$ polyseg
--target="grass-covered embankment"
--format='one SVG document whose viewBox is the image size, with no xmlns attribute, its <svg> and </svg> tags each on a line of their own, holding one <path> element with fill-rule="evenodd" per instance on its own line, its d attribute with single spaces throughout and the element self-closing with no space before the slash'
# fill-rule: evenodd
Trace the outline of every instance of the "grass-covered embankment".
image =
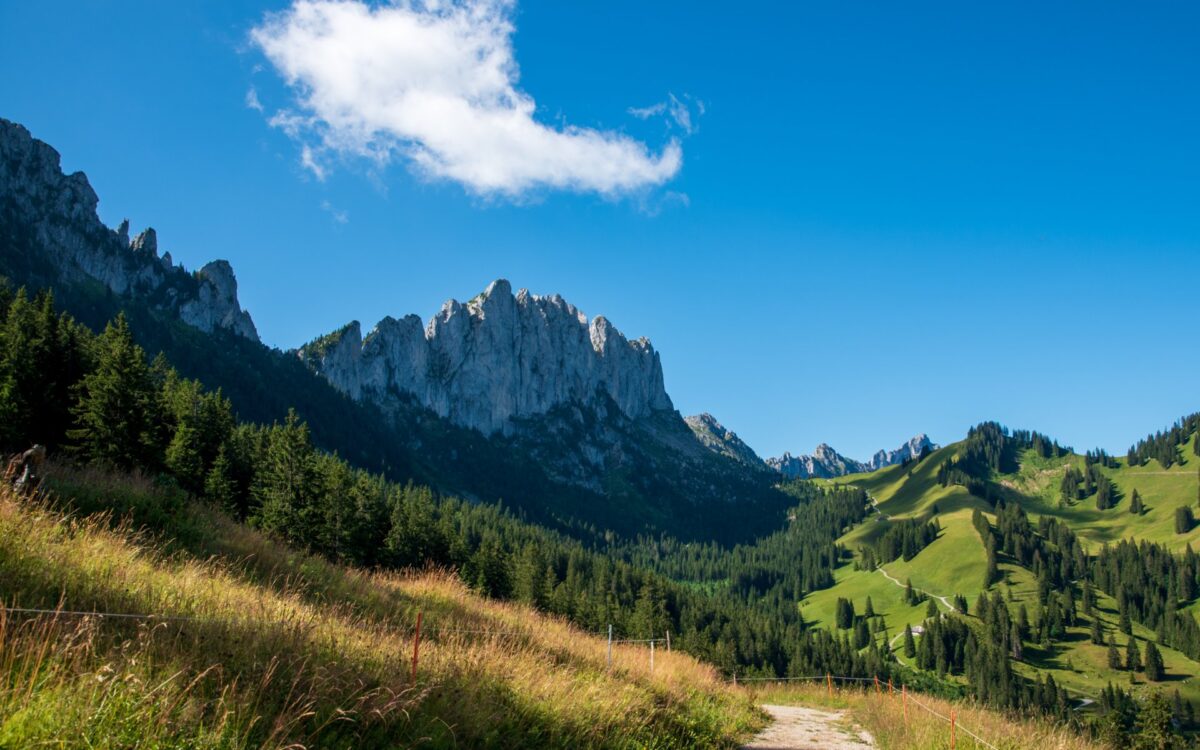
<svg viewBox="0 0 1200 750">
<path fill-rule="evenodd" d="M 245 748 L 252 747 L 731 747 L 763 721 L 748 697 L 726 686 L 714 670 L 682 654 L 657 653 L 652 674 L 644 648 L 616 646 L 612 671 L 607 670 L 605 640 L 525 608 L 479 598 L 448 573 L 383 574 L 346 568 L 299 552 L 144 480 L 56 466 L 50 500 L 29 501 L 0 489 L 0 601 L 4 606 L 161 615 L 155 620 L 9 614 L 0 619 L 0 746 Z M 424 618 L 417 683 L 411 685 L 412 628 L 419 610 Z"/>
</svg>

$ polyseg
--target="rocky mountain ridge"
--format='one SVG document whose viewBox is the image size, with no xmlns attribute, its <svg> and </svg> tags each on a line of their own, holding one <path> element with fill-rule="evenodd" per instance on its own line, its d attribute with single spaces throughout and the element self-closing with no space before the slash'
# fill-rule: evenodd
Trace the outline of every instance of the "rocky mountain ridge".
<svg viewBox="0 0 1200 750">
<path fill-rule="evenodd" d="M 0 117 L 0 235 L 5 243 L 0 258 L 0 273 L 47 285 L 95 283 L 117 297 L 136 297 L 202 331 L 225 330 L 257 342 L 258 335 L 250 315 L 239 306 L 235 274 L 227 261 L 215 260 L 192 274 L 174 264 L 168 252 L 159 257 L 157 234 L 149 227 L 130 240 L 128 220 L 114 231 L 102 223 L 97 213 L 98 198 L 84 173 L 63 174 L 60 155 L 53 147 L 33 137 L 25 127 Z"/>
<path fill-rule="evenodd" d="M 665 389 L 660 358 L 646 338 L 629 340 L 602 315 L 590 319 L 558 295 L 538 296 L 523 289 L 514 295 L 507 280 L 499 279 L 466 304 L 450 299 L 426 325 L 415 315 L 384 319 L 364 338 L 357 320 L 300 348 L 298 355 L 339 389 L 356 400 L 373 402 L 386 409 L 408 399 L 459 426 L 475 429 L 487 435 L 514 433 L 520 420 L 543 415 L 564 406 L 602 407 L 613 404 L 625 418 L 636 420 L 674 409 Z"/>
<path fill-rule="evenodd" d="M 844 456 L 825 443 L 819 444 L 812 454 L 796 456 L 786 452 L 781 456 L 766 459 L 766 464 L 787 479 L 828 478 L 873 471 L 920 457 L 923 451 L 932 450 L 938 447 L 922 432 L 911 438 L 896 449 L 879 451 L 867 462 L 858 461 Z"/>
</svg>

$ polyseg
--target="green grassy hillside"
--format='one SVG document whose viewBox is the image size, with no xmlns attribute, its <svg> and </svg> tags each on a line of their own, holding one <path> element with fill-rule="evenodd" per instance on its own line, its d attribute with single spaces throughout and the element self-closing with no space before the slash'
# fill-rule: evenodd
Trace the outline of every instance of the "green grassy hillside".
<svg viewBox="0 0 1200 750">
<path fill-rule="evenodd" d="M 886 637 L 899 652 L 905 625 L 915 626 L 926 620 L 928 603 L 906 604 L 903 583 L 910 581 L 914 588 L 937 598 L 939 612 L 949 611 L 954 595 L 964 595 L 973 614 L 987 571 L 987 555 L 971 516 L 978 508 L 992 524 L 997 523 L 992 504 L 957 484 L 943 486 L 937 479 L 941 466 L 960 455 L 963 442 L 937 450 L 918 463 L 822 481 L 861 488 L 874 499 L 878 513 L 846 532 L 838 542 L 855 553 L 879 539 L 893 524 L 906 519 L 935 520 L 941 529 L 936 539 L 908 561 L 899 558 L 882 564 L 875 570 L 862 570 L 848 560 L 835 571 L 835 586 L 806 595 L 800 605 L 804 618 L 817 626 L 833 628 L 837 599 L 850 599 L 861 616 L 867 597 L 886 625 Z M 1123 456 L 1112 467 L 1096 466 L 1114 485 L 1115 506 L 1098 510 L 1095 496 L 1063 503 L 1059 486 L 1068 467 L 1085 470 L 1085 457 L 1074 453 L 1047 459 L 1030 449 L 1019 452 L 1016 470 L 998 473 L 990 478 L 1006 502 L 1019 504 L 1034 525 L 1044 516 L 1066 522 L 1090 555 L 1122 539 L 1155 542 L 1177 553 L 1200 547 L 1200 525 L 1185 533 L 1176 533 L 1175 516 L 1177 507 L 1197 508 L 1200 460 L 1193 454 L 1196 433 L 1179 449 L 1180 461 L 1166 469 L 1156 460 L 1132 467 Z M 1091 643 L 1089 617 L 1066 629 L 1066 636 L 1049 644 L 1027 643 L 1016 671 L 1029 676 L 1050 676 L 1077 696 L 1094 698 L 1108 682 L 1129 687 L 1130 672 L 1108 668 L 1107 646 Z M 1035 572 L 1001 555 L 998 580 L 987 589 L 1000 592 L 1013 612 L 1023 604 L 1033 618 L 1040 613 Z M 1178 691 L 1186 699 L 1200 702 L 1200 664 L 1174 649 L 1160 646 L 1166 673 L 1165 680 L 1153 686 Z M 1096 611 L 1107 637 L 1112 635 L 1122 656 L 1129 638 L 1118 628 L 1118 607 L 1113 598 L 1097 591 Z M 1135 622 L 1132 631 L 1143 651 L 1146 642 L 1159 640 L 1157 634 Z M 1145 509 L 1139 514 L 1130 513 L 1130 502 L 1136 488 Z M 1149 689 L 1140 673 L 1133 688 L 1135 696 Z M 1200 602 L 1181 602 L 1194 611 Z"/>
</svg>

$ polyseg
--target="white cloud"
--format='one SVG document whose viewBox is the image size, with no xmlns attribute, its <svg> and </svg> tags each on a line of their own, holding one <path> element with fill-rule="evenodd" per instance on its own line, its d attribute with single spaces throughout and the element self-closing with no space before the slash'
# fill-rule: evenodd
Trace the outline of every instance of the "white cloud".
<svg viewBox="0 0 1200 750">
<path fill-rule="evenodd" d="M 680 141 L 672 138 L 657 155 L 643 143 L 621 133 L 569 125 L 546 125 L 535 119 L 536 101 L 518 88 L 519 74 L 512 45 L 514 0 L 400 0 L 376 7 L 357 0 L 296 0 L 289 10 L 270 15 L 250 36 L 293 90 L 295 107 L 275 114 L 269 122 L 301 142 L 303 164 L 320 179 L 325 176 L 327 160 L 336 156 L 366 157 L 382 166 L 400 155 L 424 175 L 457 181 L 476 193 L 517 197 L 529 191 L 546 188 L 615 195 L 665 183 L 677 174 L 683 162 Z"/>
<path fill-rule="evenodd" d="M 687 135 L 691 135 L 695 130 L 691 107 L 694 101 L 698 116 L 704 114 L 705 109 L 703 101 L 695 100 L 689 95 L 684 94 L 684 100 L 679 99 L 673 94 L 668 94 L 668 100 L 647 107 L 627 109 L 629 114 L 643 120 L 662 115 L 679 128 Z"/>
</svg>

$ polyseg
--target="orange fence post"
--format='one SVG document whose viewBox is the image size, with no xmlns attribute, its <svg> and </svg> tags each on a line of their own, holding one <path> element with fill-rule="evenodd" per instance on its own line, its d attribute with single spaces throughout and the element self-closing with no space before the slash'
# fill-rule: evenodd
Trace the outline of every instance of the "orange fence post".
<svg viewBox="0 0 1200 750">
<path fill-rule="evenodd" d="M 893 681 L 891 677 L 889 677 L 888 682 L 889 691 L 889 695 L 892 695 L 894 698 L 894 688 Z"/>
<path fill-rule="evenodd" d="M 419 610 L 417 620 L 414 641 L 412 663 L 411 680 L 414 685 L 417 677 L 417 672 L 419 653 L 419 647 L 421 630 L 422 616 L 423 613 Z"/>
<path fill-rule="evenodd" d="M 832 681 L 831 674 L 827 672 L 827 692 L 829 699 L 832 699 Z"/>
<path fill-rule="evenodd" d="M 881 694 L 881 688 L 879 679 L 876 674 L 874 677 L 874 682 L 877 692 L 877 694 Z"/>
<path fill-rule="evenodd" d="M 952 707 L 950 718 L 951 740 L 951 750 L 955 750 L 956 744 L 956 710 Z"/>
</svg>

